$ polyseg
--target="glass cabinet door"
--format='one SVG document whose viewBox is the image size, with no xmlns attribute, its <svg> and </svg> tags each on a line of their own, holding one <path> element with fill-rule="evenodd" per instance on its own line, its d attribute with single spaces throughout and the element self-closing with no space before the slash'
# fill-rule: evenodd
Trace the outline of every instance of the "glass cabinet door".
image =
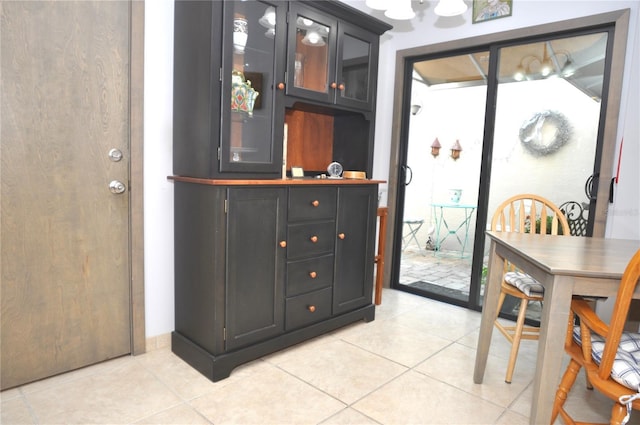
<svg viewBox="0 0 640 425">
<path fill-rule="evenodd" d="M 291 14 L 294 18 L 293 22 L 289 22 L 288 47 L 289 47 L 288 60 L 287 94 L 303 97 L 325 102 L 332 102 L 337 84 L 335 80 L 335 50 L 337 22 L 332 18 L 293 2 L 291 6 Z"/>
<path fill-rule="evenodd" d="M 276 103 L 281 102 L 284 95 L 284 51 L 286 20 L 286 10 L 282 3 L 272 3 L 261 1 L 249 2 L 225 2 L 223 42 L 222 92 L 228 94 L 222 96 L 222 129 L 219 159 L 221 172 L 274 173 L 281 169 L 282 159 L 282 144 L 284 117 L 283 108 L 276 108 Z"/>
<path fill-rule="evenodd" d="M 370 33 L 340 22 L 339 29 L 338 58 L 336 103 L 340 104 L 368 109 L 372 109 L 373 101 L 373 91 L 372 84 L 375 85 L 376 74 L 372 58 L 378 55 L 377 49 L 378 45 L 375 41 L 374 36 Z"/>
</svg>

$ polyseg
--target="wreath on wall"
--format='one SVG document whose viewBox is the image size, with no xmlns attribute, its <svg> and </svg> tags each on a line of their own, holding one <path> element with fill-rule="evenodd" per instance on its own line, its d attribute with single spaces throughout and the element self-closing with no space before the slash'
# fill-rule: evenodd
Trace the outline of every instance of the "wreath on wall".
<svg viewBox="0 0 640 425">
<path fill-rule="evenodd" d="M 569 141 L 572 131 L 570 123 L 563 114 L 555 111 L 546 110 L 546 111 L 536 113 L 529 119 L 524 122 L 520 129 L 519 134 L 520 141 L 529 152 L 535 156 L 543 156 L 551 154 L 557 151 Z"/>
</svg>

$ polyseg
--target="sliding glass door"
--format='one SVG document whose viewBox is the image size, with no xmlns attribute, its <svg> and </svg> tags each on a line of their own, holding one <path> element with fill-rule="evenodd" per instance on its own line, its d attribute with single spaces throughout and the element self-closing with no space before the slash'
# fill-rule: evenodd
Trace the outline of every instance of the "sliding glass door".
<svg viewBox="0 0 640 425">
<path fill-rule="evenodd" d="M 398 289 L 477 309 L 481 306 L 488 251 L 484 233 L 497 205 L 505 199 L 519 193 L 534 193 L 547 198 L 562 208 L 570 222 L 575 235 L 590 236 L 593 229 L 595 197 L 597 192 L 606 105 L 612 28 L 597 29 L 487 46 L 473 50 L 411 59 L 406 67 L 403 123 L 401 139 L 399 181 L 397 191 L 396 237 L 391 282 Z M 508 316 L 518 313 L 507 305 L 502 311 Z M 536 308 L 531 308 L 532 319 L 536 320 Z"/>
<path fill-rule="evenodd" d="M 483 50 L 456 55 L 416 61 L 412 66 L 411 101 L 405 155 L 402 210 L 399 284 L 405 290 L 456 303 L 466 304 L 470 296 L 472 256 L 474 246 L 483 142 L 484 115 L 487 93 L 487 80 L 489 51 Z"/>
<path fill-rule="evenodd" d="M 606 69 L 605 61 L 609 36 L 607 32 L 595 32 L 574 36 L 544 40 L 500 48 L 492 144 L 491 181 L 488 193 L 487 211 L 489 220 L 497 206 L 508 197 L 521 193 L 532 193 L 545 197 L 561 208 L 569 220 L 572 235 L 590 236 L 594 219 L 589 213 L 595 198 L 601 146 L 599 137 Z M 517 315 L 518 303 L 509 297 L 501 311 L 507 315 Z M 541 305 L 533 302 L 526 311 L 530 319 L 539 320 Z M 539 218 L 531 217 L 532 223 Z"/>
</svg>

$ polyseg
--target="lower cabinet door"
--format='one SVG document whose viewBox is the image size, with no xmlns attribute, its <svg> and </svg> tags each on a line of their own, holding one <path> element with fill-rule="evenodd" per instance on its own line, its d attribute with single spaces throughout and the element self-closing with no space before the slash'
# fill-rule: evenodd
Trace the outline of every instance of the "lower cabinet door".
<svg viewBox="0 0 640 425">
<path fill-rule="evenodd" d="M 336 227 L 337 233 L 335 256 L 335 273 L 333 297 L 333 314 L 340 314 L 363 306 L 372 303 L 375 226 L 377 203 L 377 186 L 339 187 L 337 219 Z"/>
<path fill-rule="evenodd" d="M 286 209 L 287 191 L 282 188 L 263 188 L 231 188 L 227 189 L 226 238 L 226 264 L 225 349 L 228 351 L 264 340 L 284 332 L 284 277 L 286 262 L 286 248 L 279 245 L 286 237 Z"/>
</svg>

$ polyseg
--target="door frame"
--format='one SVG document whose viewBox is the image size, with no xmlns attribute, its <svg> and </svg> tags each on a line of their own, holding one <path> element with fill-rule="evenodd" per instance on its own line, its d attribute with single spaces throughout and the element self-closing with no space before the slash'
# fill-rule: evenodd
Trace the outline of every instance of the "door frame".
<svg viewBox="0 0 640 425">
<path fill-rule="evenodd" d="M 144 98 L 144 15 L 145 7 L 144 0 L 140 1 L 130 0 L 130 60 L 129 114 L 130 184 L 129 221 L 130 225 L 129 234 L 130 277 L 131 303 L 131 354 L 136 355 L 144 353 L 146 349 L 144 279 L 144 243 L 143 164 L 144 130 L 143 124 Z"/>
<path fill-rule="evenodd" d="M 595 218 L 592 236 L 604 237 L 609 196 L 609 182 L 613 176 L 613 169 L 624 68 L 629 19 L 630 13 L 629 9 L 622 10 L 501 32 L 396 51 L 396 59 L 393 109 L 388 190 L 389 221 L 395 224 L 398 218 L 398 207 L 398 183 L 405 176 L 401 171 L 402 141 L 406 131 L 409 111 L 405 111 L 406 97 L 410 87 L 405 87 L 406 66 L 409 58 L 499 44 L 504 44 L 505 40 L 525 39 L 549 34 L 570 32 L 597 26 L 614 25 L 615 33 L 611 55 L 610 79 L 606 107 L 606 118 L 603 125 L 603 146 L 600 165 L 600 182 L 598 186 L 595 207 Z M 392 245 L 395 249 L 402 236 L 396 234 L 396 225 L 387 227 L 387 240 L 392 241 Z M 384 261 L 388 264 L 392 264 L 396 249 L 386 251 Z M 393 267 L 385 269 L 384 282 L 390 287 Z"/>
</svg>

